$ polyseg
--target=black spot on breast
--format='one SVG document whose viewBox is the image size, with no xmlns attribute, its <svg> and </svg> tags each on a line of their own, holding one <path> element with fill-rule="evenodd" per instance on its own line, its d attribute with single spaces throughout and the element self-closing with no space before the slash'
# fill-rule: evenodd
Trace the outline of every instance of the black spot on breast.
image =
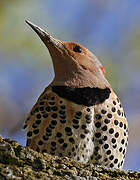
<svg viewBox="0 0 140 180">
<path fill-rule="evenodd" d="M 107 116 L 108 118 L 112 118 L 112 114 L 108 113 Z"/>
<path fill-rule="evenodd" d="M 45 142 L 46 141 L 49 139 L 47 136 L 43 135 L 42 138 Z"/>
<path fill-rule="evenodd" d="M 102 135 L 101 134 L 100 132 L 96 133 L 95 132 L 95 137 L 98 138 Z"/>
<path fill-rule="evenodd" d="M 40 102 L 40 105 L 44 105 L 44 102 Z"/>
<path fill-rule="evenodd" d="M 103 142 L 100 138 L 99 143 L 99 144 L 103 144 Z"/>
<path fill-rule="evenodd" d="M 106 141 L 107 140 L 107 136 L 105 136 L 107 135 L 103 136 L 103 140 Z"/>
<path fill-rule="evenodd" d="M 79 136 L 83 139 L 86 137 L 84 136 L 86 135 L 82 134 Z"/>
<path fill-rule="evenodd" d="M 62 134 L 59 132 L 58 131 L 56 135 L 58 138 L 62 137 Z"/>
<path fill-rule="evenodd" d="M 87 114 L 85 117 L 86 121 L 86 123 L 90 124 L 92 120 L 91 117 L 92 116 Z"/>
<path fill-rule="evenodd" d="M 56 120 L 52 120 L 51 123 L 52 126 L 56 126 L 57 122 Z"/>
<path fill-rule="evenodd" d="M 62 153 L 59 153 L 59 156 L 62 157 Z"/>
<path fill-rule="evenodd" d="M 64 115 L 65 113 L 66 112 L 61 110 L 59 111 L 60 115 Z"/>
<path fill-rule="evenodd" d="M 27 124 L 26 123 L 23 127 L 23 129 L 26 129 L 27 128 Z"/>
<path fill-rule="evenodd" d="M 95 151 L 99 151 L 100 148 L 97 146 L 95 147 Z"/>
<path fill-rule="evenodd" d="M 117 131 L 115 134 L 116 139 L 117 138 L 119 137 L 119 133 Z"/>
<path fill-rule="evenodd" d="M 113 111 L 111 112 L 115 112 L 116 110 L 116 108 L 114 106 L 111 110 Z"/>
<path fill-rule="evenodd" d="M 99 120 L 103 117 L 99 114 L 96 114 L 95 117 L 98 121 Z"/>
<path fill-rule="evenodd" d="M 51 110 L 50 106 L 47 106 L 46 109 L 47 112 L 50 112 Z"/>
<path fill-rule="evenodd" d="M 117 127 L 118 123 L 118 120 L 114 120 L 114 123 Z"/>
<path fill-rule="evenodd" d="M 62 119 L 66 119 L 66 115 L 64 114 L 65 115 L 60 115 L 61 120 Z"/>
<path fill-rule="evenodd" d="M 123 161 L 121 161 L 121 167 L 123 165 Z"/>
<path fill-rule="evenodd" d="M 121 141 L 121 144 L 124 144 L 125 142 L 125 140 L 123 138 Z"/>
<path fill-rule="evenodd" d="M 91 106 L 102 103 L 103 102 L 107 99 L 108 99 L 111 92 L 109 88 L 104 89 L 96 88 L 84 87 L 86 88 L 74 88 L 66 86 L 53 86 L 52 89 L 53 93 L 54 92 L 61 97 L 62 97 L 76 103 L 77 104 L 88 106 Z"/>
<path fill-rule="evenodd" d="M 112 162 L 110 165 L 110 168 L 113 168 L 114 166 Z"/>
<path fill-rule="evenodd" d="M 108 143 L 107 145 L 106 143 L 104 146 L 105 149 L 108 149 L 109 147 Z"/>
<path fill-rule="evenodd" d="M 125 148 L 123 151 L 123 154 L 125 154 Z"/>
<path fill-rule="evenodd" d="M 104 121 L 106 124 L 110 123 L 110 120 L 109 119 L 105 119 Z"/>
<path fill-rule="evenodd" d="M 102 114 L 106 114 L 107 111 L 103 109 L 101 111 Z"/>
<path fill-rule="evenodd" d="M 67 135 L 70 136 L 72 135 L 72 131 L 70 127 L 66 127 L 65 130 Z"/>
<path fill-rule="evenodd" d="M 37 113 L 35 112 L 39 112 L 39 108 L 37 108 L 39 107 L 35 108 L 34 112 Z"/>
<path fill-rule="evenodd" d="M 120 98 L 117 98 L 118 104 L 120 102 L 119 99 Z"/>
<path fill-rule="evenodd" d="M 63 105 L 59 107 L 64 110 L 65 109 L 66 109 L 65 105 Z"/>
<path fill-rule="evenodd" d="M 103 132 L 104 131 L 107 131 L 107 126 L 106 125 L 102 127 Z"/>
<path fill-rule="evenodd" d="M 48 133 L 52 132 L 51 128 L 47 127 L 46 130 L 46 132 L 50 132 Z"/>
<path fill-rule="evenodd" d="M 121 152 L 122 152 L 122 147 L 118 150 Z"/>
<path fill-rule="evenodd" d="M 41 120 L 36 120 L 35 122 L 38 126 L 41 122 Z"/>
<path fill-rule="evenodd" d="M 120 162 L 118 165 L 118 168 L 120 168 Z"/>
<path fill-rule="evenodd" d="M 40 150 L 38 146 L 36 149 L 37 152 L 40 152 Z"/>
<path fill-rule="evenodd" d="M 67 143 L 64 143 L 62 147 L 62 148 L 64 151 L 67 147 Z"/>
<path fill-rule="evenodd" d="M 81 127 L 82 129 L 86 129 L 88 127 L 86 125 L 82 125 Z"/>
<path fill-rule="evenodd" d="M 61 144 L 64 142 L 64 138 L 63 140 L 62 138 L 57 141 Z"/>
<path fill-rule="evenodd" d="M 75 143 L 75 141 L 72 137 L 68 139 L 70 140 L 69 141 L 73 144 Z"/>
<path fill-rule="evenodd" d="M 44 149 L 43 148 L 42 153 L 47 153 L 47 151 L 48 150 Z"/>
<path fill-rule="evenodd" d="M 46 136 L 51 136 L 52 134 L 52 129 L 49 127 L 47 127 L 46 130 Z"/>
<path fill-rule="evenodd" d="M 35 129 L 33 132 L 34 134 L 38 134 L 39 133 L 39 129 Z"/>
<path fill-rule="evenodd" d="M 82 112 L 81 111 L 77 111 L 76 114 L 76 116 L 80 116 L 81 118 Z"/>
<path fill-rule="evenodd" d="M 120 117 L 121 113 L 119 109 L 117 112 Z"/>
<path fill-rule="evenodd" d="M 41 119 L 41 114 L 37 114 L 36 117 L 37 119 Z"/>
<path fill-rule="evenodd" d="M 54 111 L 57 111 L 59 109 L 55 106 L 54 106 L 50 108 Z"/>
<path fill-rule="evenodd" d="M 75 150 L 74 146 L 72 149 L 72 152 L 76 151 Z"/>
<path fill-rule="evenodd" d="M 114 156 L 112 155 L 108 158 L 111 160 L 115 159 L 114 158 Z"/>
<path fill-rule="evenodd" d="M 60 122 L 63 124 L 67 123 L 66 122 L 66 120 L 64 119 L 60 119 Z"/>
<path fill-rule="evenodd" d="M 51 100 L 54 100 L 55 98 L 56 97 L 51 97 Z"/>
<path fill-rule="evenodd" d="M 123 123 L 121 121 L 119 125 L 122 129 L 123 126 Z"/>
<path fill-rule="evenodd" d="M 116 103 L 117 102 L 113 101 L 113 104 L 116 105 Z"/>
<path fill-rule="evenodd" d="M 39 109 L 40 111 L 44 111 L 44 107 L 42 105 Z"/>
<path fill-rule="evenodd" d="M 79 125 L 73 125 L 74 128 L 77 129 L 79 128 Z"/>
<path fill-rule="evenodd" d="M 55 119 L 56 117 L 57 119 L 57 114 L 55 113 L 53 113 L 51 117 Z"/>
<path fill-rule="evenodd" d="M 108 155 L 112 154 L 111 153 L 111 150 L 109 150 L 105 153 Z"/>
<path fill-rule="evenodd" d="M 116 143 L 116 139 L 114 138 L 113 137 L 111 141 L 113 144 Z"/>
<path fill-rule="evenodd" d="M 55 102 L 49 102 L 50 105 L 55 105 Z"/>
<path fill-rule="evenodd" d="M 49 115 L 45 113 L 44 115 L 43 113 L 43 118 L 47 118 L 48 116 Z"/>
<path fill-rule="evenodd" d="M 51 144 L 52 146 L 56 146 L 56 142 L 52 141 Z"/>
<path fill-rule="evenodd" d="M 113 146 L 114 150 L 117 146 L 117 144 L 113 145 Z"/>
<path fill-rule="evenodd" d="M 115 159 L 114 162 L 116 165 L 118 163 L 118 159 Z"/>
<path fill-rule="evenodd" d="M 79 122 L 78 120 L 74 119 L 73 118 L 73 123 L 76 124 L 80 123 Z"/>
<path fill-rule="evenodd" d="M 51 155 L 55 155 L 55 152 L 51 151 L 53 152 L 50 152 Z"/>
<path fill-rule="evenodd" d="M 95 126 L 98 128 L 102 127 L 101 126 L 101 124 L 102 123 L 99 122 L 95 123 Z"/>
<path fill-rule="evenodd" d="M 30 137 L 32 136 L 32 132 L 30 131 L 28 131 L 27 136 Z"/>
<path fill-rule="evenodd" d="M 40 140 L 38 143 L 38 145 L 41 145 L 39 146 L 43 145 L 43 141 Z"/>
<path fill-rule="evenodd" d="M 88 111 L 86 112 L 90 112 L 90 108 L 85 109 Z"/>
<path fill-rule="evenodd" d="M 114 133 L 114 129 L 112 128 L 110 128 L 109 131 L 110 134 L 113 134 Z"/>
</svg>

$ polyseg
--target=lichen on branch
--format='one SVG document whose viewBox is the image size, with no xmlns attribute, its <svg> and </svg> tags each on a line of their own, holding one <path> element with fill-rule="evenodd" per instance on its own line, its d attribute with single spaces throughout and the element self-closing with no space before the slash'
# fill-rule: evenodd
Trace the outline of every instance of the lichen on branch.
<svg viewBox="0 0 140 180">
<path fill-rule="evenodd" d="M 20 145 L 15 141 L 8 139 L 4 139 L 0 136 L 0 180 L 12 180 L 10 179 L 20 180 L 24 179 L 33 180 L 39 179 L 44 180 L 54 179 L 55 180 L 63 180 L 67 179 L 68 180 L 77 179 L 77 180 L 82 178 L 82 180 L 90 179 L 111 180 L 115 180 L 119 179 L 123 180 L 132 179 L 136 180 L 140 179 L 140 173 L 132 171 L 125 171 L 112 169 L 108 169 L 104 167 L 95 166 L 92 164 L 88 164 L 84 165 L 84 164 L 73 161 L 70 159 L 66 157 L 62 158 L 55 156 L 48 155 L 47 153 L 43 154 L 34 151 L 27 147 L 24 147 Z"/>
</svg>

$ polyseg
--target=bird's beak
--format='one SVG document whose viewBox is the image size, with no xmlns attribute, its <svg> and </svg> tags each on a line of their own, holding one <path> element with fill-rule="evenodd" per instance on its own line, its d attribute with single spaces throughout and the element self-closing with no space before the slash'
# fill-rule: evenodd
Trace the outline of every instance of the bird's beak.
<svg viewBox="0 0 140 180">
<path fill-rule="evenodd" d="M 58 50 L 63 50 L 64 48 L 64 47 L 60 40 L 58 40 L 54 38 L 47 32 L 42 29 L 36 25 L 32 23 L 31 22 L 26 20 L 25 22 L 37 33 L 40 38 L 44 43 L 47 47 L 48 49 L 50 49 L 49 47 L 55 46 Z"/>
</svg>

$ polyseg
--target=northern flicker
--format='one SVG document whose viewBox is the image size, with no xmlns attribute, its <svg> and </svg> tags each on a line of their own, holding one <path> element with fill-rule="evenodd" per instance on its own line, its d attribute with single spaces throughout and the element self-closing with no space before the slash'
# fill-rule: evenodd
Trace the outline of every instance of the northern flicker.
<svg viewBox="0 0 140 180">
<path fill-rule="evenodd" d="M 24 125 L 24 129 L 27 129 L 27 146 L 41 153 L 48 153 L 53 155 L 69 157 L 77 161 L 84 163 L 91 163 L 106 166 L 110 168 L 121 168 L 123 167 L 126 150 L 128 143 L 128 126 L 124 111 L 118 98 L 112 89 L 105 77 L 105 72 L 103 66 L 96 57 L 96 56 L 83 46 L 77 43 L 69 42 L 64 42 L 53 38 L 50 34 L 39 27 L 28 21 L 26 21 L 41 39 L 49 50 L 53 63 L 55 75 L 53 82 L 47 87 L 38 99 L 36 103 L 33 107 Z"/>
</svg>

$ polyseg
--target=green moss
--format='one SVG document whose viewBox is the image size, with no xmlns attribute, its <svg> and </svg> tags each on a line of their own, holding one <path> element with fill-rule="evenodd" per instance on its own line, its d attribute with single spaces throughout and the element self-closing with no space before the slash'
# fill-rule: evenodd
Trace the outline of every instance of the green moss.
<svg viewBox="0 0 140 180">
<path fill-rule="evenodd" d="M 97 179 L 104 180 L 116 180 L 118 179 L 125 180 L 129 179 L 136 180 L 140 179 L 140 173 L 133 171 L 125 171 L 112 169 L 108 169 L 104 167 L 99 167 L 95 166 L 92 164 L 88 164 L 86 165 L 73 161 L 66 157 L 60 158 L 56 156 L 52 156 L 45 153 L 46 154 L 41 154 L 34 151 L 27 147 L 24 147 L 20 145 L 15 141 L 11 141 L 10 139 L 2 139 L 0 136 L 0 180 L 11 179 L 21 180 L 22 179 L 34 180 L 39 179 L 43 180 L 50 179 L 58 180 L 73 179 L 80 179 L 80 176 L 84 178 L 89 179 L 93 177 L 97 177 Z"/>
</svg>

